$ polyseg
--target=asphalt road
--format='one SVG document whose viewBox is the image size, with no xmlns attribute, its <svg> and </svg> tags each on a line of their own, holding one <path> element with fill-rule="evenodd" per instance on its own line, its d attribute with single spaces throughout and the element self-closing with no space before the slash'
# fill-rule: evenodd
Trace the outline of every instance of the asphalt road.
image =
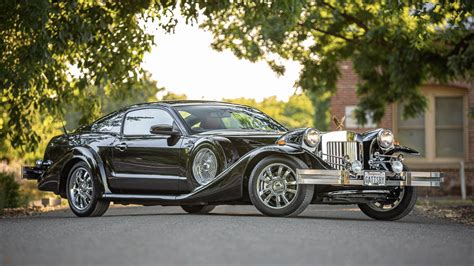
<svg viewBox="0 0 474 266">
<path fill-rule="evenodd" d="M 0 219 L 0 265 L 23 265 L 30 264 L 53 265 L 71 265 L 98 264 L 119 265 L 198 264 L 212 265 L 233 264 L 279 264 L 292 265 L 299 264 L 324 265 L 474 265 L 474 228 L 442 220 L 425 218 L 413 214 L 399 221 L 393 222 L 373 221 L 363 215 L 355 206 L 311 206 L 297 218 L 271 218 L 262 216 L 251 206 L 220 206 L 210 215 L 187 215 L 177 207 L 140 207 L 112 208 L 101 218 L 77 218 L 68 210 L 50 213 L 35 217 Z"/>
</svg>

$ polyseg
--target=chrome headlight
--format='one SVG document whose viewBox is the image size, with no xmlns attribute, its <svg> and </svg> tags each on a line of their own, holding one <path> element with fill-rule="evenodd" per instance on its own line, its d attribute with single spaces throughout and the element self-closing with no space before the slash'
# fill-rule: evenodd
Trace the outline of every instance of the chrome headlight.
<svg viewBox="0 0 474 266">
<path fill-rule="evenodd" d="M 403 171 L 403 167 L 404 167 L 402 162 L 398 160 L 392 160 L 391 162 L 391 166 L 394 173 L 398 174 L 402 172 Z"/>
<path fill-rule="evenodd" d="M 321 135 L 320 134 L 316 129 L 310 128 L 306 130 L 304 136 L 304 140 L 305 144 L 312 148 L 316 147 L 319 143 L 321 139 Z"/>
<path fill-rule="evenodd" d="M 351 165 L 351 168 L 352 172 L 357 173 L 361 172 L 363 167 L 362 163 L 360 161 L 356 160 L 354 160 Z"/>
<path fill-rule="evenodd" d="M 385 129 L 380 131 L 377 138 L 379 146 L 383 149 L 385 150 L 393 147 L 394 143 L 394 136 L 393 134 L 390 130 L 386 129 Z"/>
</svg>

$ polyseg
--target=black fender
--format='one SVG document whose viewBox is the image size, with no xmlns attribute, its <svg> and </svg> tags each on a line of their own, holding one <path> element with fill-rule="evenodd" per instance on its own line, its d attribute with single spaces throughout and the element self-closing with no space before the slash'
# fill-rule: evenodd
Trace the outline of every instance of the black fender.
<svg viewBox="0 0 474 266">
<path fill-rule="evenodd" d="M 266 146 L 258 149 L 253 150 L 250 154 L 250 159 L 246 166 L 246 173 L 250 173 L 255 165 L 262 159 L 267 156 L 274 155 L 282 155 L 291 157 L 294 156 L 303 161 L 309 168 L 320 169 L 332 169 L 327 163 L 313 153 L 303 148 L 299 145 L 288 144 L 286 145 L 279 145 L 275 144 L 275 145 Z"/>
<path fill-rule="evenodd" d="M 330 169 L 330 166 L 313 154 L 297 145 L 277 145 L 276 144 L 255 149 L 249 152 L 236 161 L 236 162 L 225 169 L 211 182 L 203 186 L 197 188 L 188 194 L 177 196 L 175 200 L 185 204 L 187 202 L 195 204 L 200 203 L 225 202 L 243 199 L 245 189 L 247 185 L 248 175 L 247 173 L 252 170 L 255 165 L 263 158 L 267 156 L 274 155 L 296 156 L 304 161 L 310 167 L 316 167 L 320 169 Z"/>
<path fill-rule="evenodd" d="M 248 185 L 248 181 L 250 177 L 251 173 L 256 165 L 264 158 L 268 156 L 275 155 L 290 157 L 294 157 L 299 160 L 303 162 L 308 168 L 315 169 L 333 169 L 332 167 L 319 157 L 313 153 L 304 148 L 299 145 L 291 144 L 285 145 L 272 145 L 261 148 L 253 151 L 250 159 L 245 168 L 244 175 L 242 179 L 242 188 L 245 195 L 247 198 Z"/>
<path fill-rule="evenodd" d="M 192 149 L 190 150 L 190 154 L 193 155 L 198 151 L 200 146 L 203 144 L 208 144 L 212 145 L 215 149 L 216 155 L 222 164 L 222 169 L 228 168 L 227 167 L 228 162 L 227 158 L 229 157 L 226 153 L 226 152 L 222 146 L 223 142 L 227 141 L 230 145 L 232 143 L 227 139 L 223 137 L 218 138 L 214 137 L 204 137 L 206 138 L 201 138 L 194 142 L 193 145 Z M 187 164 L 188 168 L 191 166 L 194 156 L 191 156 L 191 157 Z"/>
<path fill-rule="evenodd" d="M 71 149 L 62 155 L 60 159 L 52 164 L 45 172 L 43 179 L 40 180 L 38 186 L 40 190 L 52 191 L 63 196 L 65 195 L 65 189 L 67 178 L 67 174 L 72 166 L 79 161 L 85 162 L 91 170 L 93 176 L 98 178 L 98 183 L 102 186 L 103 192 L 110 193 L 107 182 L 104 165 L 99 155 L 89 146 L 79 146 Z"/>
<path fill-rule="evenodd" d="M 414 155 L 420 155 L 420 153 L 416 150 L 408 147 L 397 145 L 395 145 L 395 146 L 384 154 L 389 155 L 391 155 L 395 153 L 402 153 Z"/>
<path fill-rule="evenodd" d="M 194 178 L 192 171 L 193 162 L 196 155 L 199 150 L 204 146 L 208 146 L 213 151 L 217 158 L 219 166 L 218 167 L 218 173 L 222 172 L 223 170 L 227 168 L 227 157 L 225 152 L 223 148 L 218 141 L 211 137 L 207 137 L 199 139 L 195 142 L 193 142 L 192 147 L 189 151 L 189 156 L 187 156 L 187 160 L 186 164 L 188 185 L 190 187 L 194 187 L 198 185 Z"/>
</svg>

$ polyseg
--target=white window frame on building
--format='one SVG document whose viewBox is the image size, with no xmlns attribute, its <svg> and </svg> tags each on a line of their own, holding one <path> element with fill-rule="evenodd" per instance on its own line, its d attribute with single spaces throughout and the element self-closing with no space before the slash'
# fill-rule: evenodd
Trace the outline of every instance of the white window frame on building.
<svg viewBox="0 0 474 266">
<path fill-rule="evenodd" d="M 467 160 L 469 146 L 468 132 L 468 93 L 467 89 L 456 87 L 432 85 L 422 86 L 422 91 L 427 99 L 427 108 L 424 114 L 424 126 L 425 154 L 423 157 L 419 156 L 413 157 L 407 157 L 407 160 L 411 163 L 419 164 L 430 163 L 443 164 L 458 163 L 462 160 Z M 436 110 L 436 97 L 462 97 L 463 131 L 463 145 L 464 149 L 463 156 L 457 157 L 438 157 L 436 153 L 436 116 L 435 118 Z M 393 105 L 393 130 L 396 138 L 397 138 L 399 129 L 398 121 L 400 109 L 398 105 Z M 445 165 L 438 165 L 439 167 L 443 167 Z M 403 145 L 405 144 L 401 143 L 399 144 Z"/>
<path fill-rule="evenodd" d="M 355 113 L 357 106 L 355 105 L 347 105 L 349 106 L 345 106 L 345 128 L 351 129 L 358 128 L 376 128 L 377 124 L 373 121 L 373 114 L 371 113 L 367 113 L 366 116 L 367 123 L 366 123 L 362 125 L 358 123 Z"/>
</svg>

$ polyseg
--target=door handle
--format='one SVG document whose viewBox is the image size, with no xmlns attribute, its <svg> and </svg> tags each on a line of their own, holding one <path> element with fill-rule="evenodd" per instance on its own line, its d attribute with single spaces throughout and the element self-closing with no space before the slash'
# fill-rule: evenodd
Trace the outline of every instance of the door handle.
<svg viewBox="0 0 474 266">
<path fill-rule="evenodd" d="M 115 148 L 116 149 L 122 151 L 126 150 L 128 147 L 129 146 L 125 143 L 122 143 L 118 144 L 114 146 Z"/>
</svg>

